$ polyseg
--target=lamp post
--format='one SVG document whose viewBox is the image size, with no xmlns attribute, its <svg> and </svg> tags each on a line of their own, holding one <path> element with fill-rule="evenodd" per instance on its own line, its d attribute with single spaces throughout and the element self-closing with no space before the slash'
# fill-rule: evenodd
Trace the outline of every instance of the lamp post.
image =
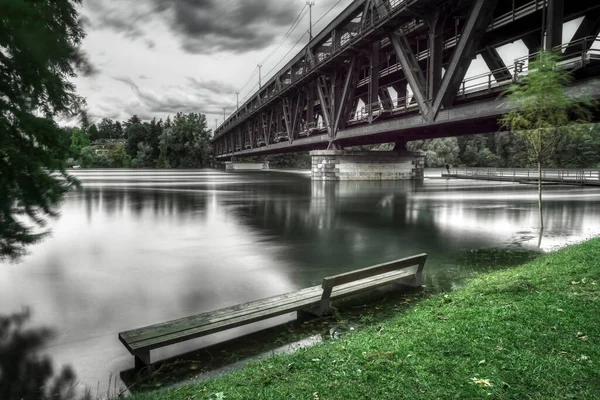
<svg viewBox="0 0 600 400">
<path fill-rule="evenodd" d="M 312 41 L 313 36 L 312 35 L 312 8 L 315 4 L 315 1 L 313 0 L 307 0 L 306 3 L 309 7 L 309 42 Z"/>
<path fill-rule="evenodd" d="M 258 64 L 259 74 L 259 90 L 262 86 L 261 79 L 262 79 L 261 75 L 261 71 L 263 66 L 262 64 Z"/>
</svg>

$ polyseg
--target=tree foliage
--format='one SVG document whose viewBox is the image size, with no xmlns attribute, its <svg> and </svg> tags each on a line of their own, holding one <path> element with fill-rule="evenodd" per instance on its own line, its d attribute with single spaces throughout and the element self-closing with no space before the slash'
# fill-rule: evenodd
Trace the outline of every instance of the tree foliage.
<svg viewBox="0 0 600 400">
<path fill-rule="evenodd" d="M 581 124 L 590 120 L 591 114 L 589 110 L 590 102 L 585 99 L 579 99 L 573 100 L 565 91 L 566 86 L 571 82 L 571 75 L 558 65 L 559 55 L 549 52 L 541 52 L 536 59 L 529 64 L 529 73 L 517 83 L 510 86 L 506 92 L 506 96 L 514 108 L 500 119 L 500 124 L 506 129 L 519 135 L 523 138 L 530 155 L 536 160 L 539 174 L 538 183 L 539 225 L 543 230 L 542 195 L 542 167 L 544 159 L 555 152 L 557 144 L 563 135 L 571 135 Z"/>
<path fill-rule="evenodd" d="M 56 208 L 65 192 L 71 187 L 74 181 L 65 171 L 69 148 L 65 143 L 61 128 L 52 119 L 62 113 L 76 114 L 82 103 L 69 79 L 75 76 L 75 67 L 85 62 L 77 48 L 85 34 L 77 22 L 76 0 L 41 0 L 35 1 L 15 0 L 2 2 L 0 24 L 0 194 L 0 258 L 16 258 L 24 252 L 24 246 L 40 239 L 43 234 L 36 228 L 44 225 L 46 216 L 56 215 Z"/>
</svg>

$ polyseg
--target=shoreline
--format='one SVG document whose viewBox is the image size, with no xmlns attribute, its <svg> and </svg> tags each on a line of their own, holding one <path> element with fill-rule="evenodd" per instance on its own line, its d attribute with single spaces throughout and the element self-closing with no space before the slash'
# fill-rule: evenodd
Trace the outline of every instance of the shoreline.
<svg viewBox="0 0 600 400">
<path fill-rule="evenodd" d="M 240 370 L 207 381 L 182 385 L 156 392 L 134 394 L 134 400 L 205 398 L 222 393 L 227 399 L 264 398 L 308 398 L 316 393 L 322 399 L 367 398 L 396 398 L 401 387 L 402 398 L 445 398 L 451 393 L 462 398 L 486 397 L 497 398 L 558 398 L 568 391 L 576 398 L 591 398 L 600 394 L 600 378 L 593 367 L 600 359 L 600 331 L 595 316 L 600 315 L 600 266 L 594 261 L 600 258 L 600 239 L 595 239 L 562 249 L 515 268 L 480 274 L 455 291 L 419 297 L 413 301 L 399 298 L 385 305 L 387 313 L 383 319 L 363 318 L 366 323 L 355 332 L 285 355 L 278 355 L 249 363 Z"/>
</svg>

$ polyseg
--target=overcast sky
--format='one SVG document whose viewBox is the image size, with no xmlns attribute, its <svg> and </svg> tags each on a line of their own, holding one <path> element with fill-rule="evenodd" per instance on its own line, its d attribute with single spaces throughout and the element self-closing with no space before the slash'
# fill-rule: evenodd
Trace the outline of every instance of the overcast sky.
<svg viewBox="0 0 600 400">
<path fill-rule="evenodd" d="M 197 112 L 207 114 L 210 129 L 214 128 L 216 118 L 222 123 L 224 107 L 228 115 L 236 106 L 236 92 L 240 92 L 240 102 L 258 87 L 257 65 L 273 52 L 306 4 L 306 0 L 85 0 L 80 10 L 87 35 L 82 46 L 94 67 L 92 74 L 80 75 L 76 80 L 79 93 L 87 99 L 88 111 L 95 123 L 103 117 L 124 120 L 135 114 L 146 121 L 153 117 L 164 118 L 177 112 Z M 297 53 L 308 40 L 308 13 L 284 43 L 263 65 L 263 82 L 270 76 L 269 71 L 287 54 L 287 60 Z M 353 0 L 341 0 L 313 29 L 315 35 Z M 313 10 L 313 22 L 319 20 L 339 0 L 317 0 Z M 526 50 L 521 42 L 499 51 L 506 62 L 525 54 Z M 470 73 L 479 73 L 487 71 L 483 60 L 475 60 Z M 572 36 L 575 26 L 564 32 Z"/>
</svg>

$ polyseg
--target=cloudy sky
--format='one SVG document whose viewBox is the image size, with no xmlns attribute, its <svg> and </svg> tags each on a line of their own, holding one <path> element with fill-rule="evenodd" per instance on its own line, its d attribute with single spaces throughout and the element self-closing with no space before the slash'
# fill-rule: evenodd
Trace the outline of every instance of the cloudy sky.
<svg viewBox="0 0 600 400">
<path fill-rule="evenodd" d="M 278 47 L 286 33 L 306 6 L 306 0 L 89 0 L 83 2 L 80 11 L 87 35 L 82 46 L 94 67 L 91 74 L 76 78 L 77 89 L 87 100 L 89 114 L 96 123 L 103 117 L 124 120 L 135 114 L 146 121 L 154 117 L 163 118 L 177 111 L 206 113 L 211 130 L 217 118 L 222 122 L 224 108 L 230 113 L 236 106 L 236 92 L 240 92 L 240 103 L 258 87 L 258 64 L 263 62 L 263 82 L 270 77 L 269 73 L 283 58 L 288 59 L 297 53 L 308 40 L 308 14 L 306 13 L 287 40 Z M 314 35 L 321 29 L 353 0 L 316 0 L 313 10 Z M 499 51 L 506 62 L 525 54 L 526 50 L 521 42 Z M 472 64 L 471 73 L 487 72 L 484 62 L 479 59 Z"/>
<path fill-rule="evenodd" d="M 271 69 L 289 52 L 287 59 L 296 54 L 308 40 L 308 17 L 307 13 L 283 45 L 277 47 L 306 4 L 305 0 L 89 0 L 83 2 L 80 11 L 87 35 L 82 46 L 94 67 L 93 74 L 78 77 L 76 83 L 80 94 L 87 99 L 89 113 L 96 122 L 103 117 L 124 120 L 136 113 L 141 119 L 161 118 L 179 111 L 206 113 L 212 129 L 216 118 L 222 121 L 224 106 L 230 113 L 236 106 L 236 92 L 240 92 L 240 101 L 258 87 L 258 71 L 256 66 L 272 53 L 262 68 L 263 80 Z M 317 20 L 336 5 L 315 27 L 316 32 L 322 28 L 353 0 L 317 0 L 313 10 L 313 22 Z"/>
</svg>

